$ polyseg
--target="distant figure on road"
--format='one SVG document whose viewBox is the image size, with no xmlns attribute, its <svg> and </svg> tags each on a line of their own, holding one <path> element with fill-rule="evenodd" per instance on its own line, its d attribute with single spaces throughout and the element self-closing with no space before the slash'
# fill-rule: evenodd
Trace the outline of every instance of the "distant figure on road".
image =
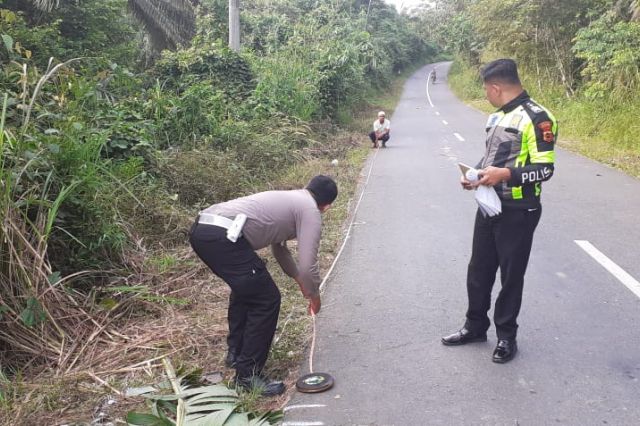
<svg viewBox="0 0 640 426">
<path fill-rule="evenodd" d="M 390 137 L 390 121 L 385 118 L 385 112 L 381 110 L 378 114 L 378 119 L 374 121 L 373 126 L 373 131 L 368 134 L 373 144 L 373 148 L 377 148 L 379 145 L 379 141 L 383 142 L 381 147 L 386 148 L 386 143 Z"/>
<path fill-rule="evenodd" d="M 435 84 L 436 80 L 436 70 L 434 67 L 431 72 L 431 80 L 432 84 Z"/>
<path fill-rule="evenodd" d="M 282 382 L 269 380 L 262 373 L 276 328 L 280 307 L 281 295 L 264 262 L 254 251 L 270 245 L 274 256 L 285 273 L 294 278 L 303 294 L 309 301 L 309 312 L 315 314 L 321 309 L 319 288 L 321 281 L 318 262 L 318 251 L 320 242 L 322 221 L 321 214 L 327 211 L 337 196 L 337 186 L 334 180 L 328 176 L 318 175 L 311 179 L 305 189 L 282 191 L 267 191 L 210 206 L 201 212 L 191 229 L 190 242 L 197 255 L 214 273 L 225 281 L 231 289 L 228 311 L 229 324 L 227 365 L 236 369 L 235 381 L 237 386 L 247 389 L 255 389 L 265 396 L 281 394 L 286 389 Z M 286 240 L 297 239 L 298 264 L 293 258 L 286 245 Z"/>
<path fill-rule="evenodd" d="M 502 213 L 494 217 L 484 217 L 479 209 L 476 214 L 471 257 L 468 267 L 467 282 L 468 306 L 465 325 L 454 334 L 442 338 L 443 345 L 459 345 L 487 340 L 487 333 L 490 323 L 487 313 L 490 308 L 492 287 L 499 267 L 502 286 L 494 306 L 494 320 L 498 340 L 491 360 L 497 363 L 509 362 L 516 354 L 517 317 L 520 311 L 525 273 L 530 254 L 534 232 L 541 216 L 541 182 L 550 179 L 554 171 L 554 147 L 557 135 L 557 122 L 549 111 L 532 100 L 522 86 L 518 75 L 516 63 L 510 59 L 500 59 L 486 64 L 481 73 L 486 97 L 491 104 L 499 109 L 488 117 L 485 154 L 476 167 L 480 172 L 480 180 L 473 184 L 462 176 L 461 183 L 464 189 L 472 189 L 480 185 L 493 186 L 502 201 Z"/>
</svg>

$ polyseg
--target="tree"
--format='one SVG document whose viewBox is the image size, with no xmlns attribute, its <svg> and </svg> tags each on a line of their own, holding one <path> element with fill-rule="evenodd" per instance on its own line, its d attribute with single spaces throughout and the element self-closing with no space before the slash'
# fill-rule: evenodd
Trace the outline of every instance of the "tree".
<svg viewBox="0 0 640 426">
<path fill-rule="evenodd" d="M 479 0 L 469 9 L 475 29 L 487 42 L 485 49 L 489 60 L 494 55 L 505 55 L 513 57 L 519 61 L 521 66 L 537 77 L 538 81 L 556 81 L 562 83 L 568 93 L 573 93 L 579 72 L 580 63 L 576 61 L 572 51 L 573 40 L 577 32 L 610 8 L 610 1 L 604 0 L 533 0 L 525 2 L 517 0 Z"/>
<path fill-rule="evenodd" d="M 640 23 L 621 19 L 619 15 L 613 10 L 579 31 L 576 37 L 573 49 L 577 57 L 585 62 L 582 72 L 584 79 L 584 92 L 586 96 L 593 98 L 606 98 L 620 100 L 627 100 L 636 97 L 640 86 L 640 57 L 637 53 L 640 49 Z"/>
<path fill-rule="evenodd" d="M 198 0 L 128 0 L 129 7 L 133 14 L 145 27 L 151 39 L 151 44 L 154 50 L 159 51 L 169 48 L 174 49 L 180 45 L 188 45 L 190 41 L 195 34 L 195 15 L 194 6 L 198 4 Z"/>
<path fill-rule="evenodd" d="M 34 5 L 40 10 L 48 12 L 59 5 L 59 0 L 31 0 Z"/>
<path fill-rule="evenodd" d="M 421 34 L 424 39 L 433 41 L 443 49 L 451 53 L 461 56 L 473 64 L 477 64 L 480 51 L 483 45 L 482 35 L 474 30 L 472 20 L 474 19 L 469 12 L 469 7 L 474 0 L 436 0 L 423 7 L 417 14 L 421 24 L 419 28 Z"/>
<path fill-rule="evenodd" d="M 158 51 L 165 49 L 174 49 L 179 45 L 187 45 L 195 34 L 195 6 L 199 5 L 199 0 L 127 0 L 129 8 L 134 16 L 139 20 L 148 32 L 153 50 Z M 36 8 L 44 12 L 49 12 L 60 6 L 60 0 L 29 0 Z M 70 0 L 61 0 L 65 2 Z"/>
</svg>

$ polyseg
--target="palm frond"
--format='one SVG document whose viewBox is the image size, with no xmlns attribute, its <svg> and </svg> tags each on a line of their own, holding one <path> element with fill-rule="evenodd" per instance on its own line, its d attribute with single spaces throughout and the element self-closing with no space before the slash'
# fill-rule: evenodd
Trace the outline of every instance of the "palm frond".
<svg viewBox="0 0 640 426">
<path fill-rule="evenodd" d="M 49 12 L 54 8 L 55 8 L 59 6 L 59 0 L 31 0 L 31 1 L 35 6 L 37 8 L 43 11 Z"/>
<path fill-rule="evenodd" d="M 632 20 L 637 21 L 635 20 L 640 20 L 640 0 L 635 0 L 631 3 L 630 8 L 630 9 L 632 16 Z"/>
<path fill-rule="evenodd" d="M 274 425 L 283 418 L 280 412 L 268 412 L 260 416 L 241 411 L 239 394 L 234 390 L 221 385 L 213 385 L 198 387 L 191 387 L 183 383 L 182 379 L 175 376 L 175 371 L 170 361 L 165 358 L 163 363 L 174 394 L 169 395 L 160 393 L 162 386 L 158 388 L 150 386 L 138 389 L 129 389 L 126 394 L 143 396 L 154 402 L 152 408 L 153 414 L 147 414 L 131 412 L 127 414 L 127 421 L 131 426 L 150 424 L 175 424 L 181 426 L 235 425 L 244 426 L 267 426 Z M 160 408 L 158 403 L 168 404 L 172 407 L 169 411 L 175 415 L 175 421 L 167 418 Z M 156 423 L 146 423 L 152 420 Z"/>
<path fill-rule="evenodd" d="M 158 51 L 165 49 L 173 49 L 180 45 L 188 45 L 195 32 L 195 12 L 194 7 L 199 2 L 196 0 L 128 0 L 129 8 L 134 16 L 142 23 L 147 30 L 151 39 L 151 43 L 154 49 Z"/>
</svg>

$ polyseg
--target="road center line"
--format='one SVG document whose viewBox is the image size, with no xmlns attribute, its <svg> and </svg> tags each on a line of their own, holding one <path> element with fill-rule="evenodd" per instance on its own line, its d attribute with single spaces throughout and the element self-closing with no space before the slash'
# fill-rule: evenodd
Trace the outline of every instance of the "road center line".
<svg viewBox="0 0 640 426">
<path fill-rule="evenodd" d="M 588 241 L 584 240 L 574 240 L 574 242 L 623 284 L 638 297 L 640 298 L 640 283 L 600 251 Z"/>
<path fill-rule="evenodd" d="M 448 125 L 448 122 L 446 120 L 442 120 L 443 124 Z"/>
<path fill-rule="evenodd" d="M 464 142 L 466 140 L 458 133 L 454 133 L 454 136 L 460 141 Z"/>
<path fill-rule="evenodd" d="M 362 190 L 360 196 L 357 201 L 352 213 L 352 217 L 347 227 L 346 234 L 344 237 L 342 244 L 331 265 L 320 285 L 318 290 L 323 291 L 325 284 L 333 270 L 345 247 L 348 240 L 349 240 L 358 209 L 361 202 L 365 194 L 372 172 L 379 150 L 380 149 L 376 149 L 376 151 L 371 162 L 369 170 L 364 182 L 362 186 Z"/>
</svg>

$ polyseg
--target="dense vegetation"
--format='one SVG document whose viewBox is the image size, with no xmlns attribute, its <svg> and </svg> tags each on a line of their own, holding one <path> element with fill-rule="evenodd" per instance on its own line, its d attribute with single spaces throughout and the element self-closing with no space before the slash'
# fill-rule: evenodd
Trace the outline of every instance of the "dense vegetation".
<svg viewBox="0 0 640 426">
<path fill-rule="evenodd" d="M 0 402 L 10 411 L 13 398 L 20 398 L 16 377 L 48 369 L 69 374 L 80 369 L 115 365 L 109 350 L 133 339 L 121 327 L 128 318 L 142 318 L 147 325 L 186 301 L 163 294 L 157 282 L 176 282 L 185 269 L 174 268 L 179 261 L 165 250 L 184 245 L 190 220 L 200 207 L 261 188 L 303 184 L 294 166 L 322 155 L 329 148 L 332 155 L 346 155 L 336 136 L 339 126 L 349 124 L 353 112 L 373 94 L 385 90 L 398 74 L 434 55 L 436 49 L 415 33 L 416 22 L 380 1 L 280 0 L 245 2 L 242 12 L 242 52 L 227 49 L 227 0 L 175 1 L 77 0 L 4 0 L 0 2 L 0 86 L 2 90 L 0 133 L 0 206 L 3 218 L 0 233 L 0 385 L 14 382 L 13 390 L 0 389 Z M 170 271 L 177 270 L 171 279 L 158 280 L 153 273 Z M 118 347 L 129 355 L 138 348 Z"/>
<path fill-rule="evenodd" d="M 194 301 L 175 296 L 190 285 L 195 273 L 190 255 L 178 256 L 171 250 L 184 248 L 189 222 L 200 207 L 259 189 L 300 186 L 312 171 L 299 166 L 328 156 L 349 159 L 349 151 L 358 143 L 344 133 L 359 109 L 379 93 L 384 93 L 397 76 L 444 50 L 455 56 L 451 84 L 465 99 L 483 98 L 477 72 L 482 63 L 503 55 L 518 59 L 528 91 L 554 111 L 561 121 L 561 141 L 575 149 L 640 176 L 640 146 L 636 137 L 640 112 L 640 3 L 629 0 L 528 1 L 470 0 L 435 0 L 407 17 L 380 0 L 256 0 L 242 2 L 242 50 L 236 53 L 227 48 L 227 0 L 0 0 L 0 209 L 3 215 L 0 230 L 0 411 L 19 416 L 28 387 L 20 388 L 20 378 L 48 370 L 71 377 L 81 369 L 119 371 L 121 366 L 111 350 L 117 347 L 135 371 L 146 358 L 135 351 L 154 348 L 153 354 L 173 353 L 166 318 L 192 333 L 194 321 L 179 308 Z M 188 348 L 198 357 L 196 337 Z M 288 346 L 276 349 L 287 354 Z"/>
<path fill-rule="evenodd" d="M 453 87 L 466 99 L 479 99 L 483 97 L 477 73 L 479 65 L 497 57 L 513 57 L 518 61 L 527 87 L 536 98 L 554 111 L 561 122 L 561 141 L 571 148 L 640 176 L 640 145 L 637 138 L 640 101 L 640 2 L 627 0 L 530 1 L 466 0 L 439 0 L 420 14 L 422 32 L 456 55 L 456 63 L 453 69 Z"/>
</svg>

